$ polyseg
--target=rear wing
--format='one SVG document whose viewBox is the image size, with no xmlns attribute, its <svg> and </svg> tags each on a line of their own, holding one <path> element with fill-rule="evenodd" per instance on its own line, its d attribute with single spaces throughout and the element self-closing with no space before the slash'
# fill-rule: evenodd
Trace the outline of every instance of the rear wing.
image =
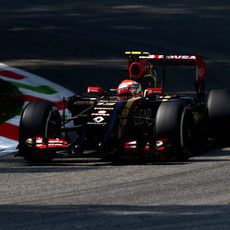
<svg viewBox="0 0 230 230">
<path fill-rule="evenodd" d="M 195 68 L 195 85 L 197 93 L 198 98 L 203 99 L 204 95 L 205 87 L 206 69 L 205 63 L 203 59 L 203 56 L 199 54 L 197 55 L 166 55 L 150 54 L 149 52 L 135 51 L 127 51 L 124 53 L 128 56 L 129 64 L 129 72 L 131 79 L 132 77 L 132 73 L 135 73 L 134 78 L 138 77 L 141 78 L 141 74 L 149 71 L 148 66 L 149 65 L 150 65 L 154 66 L 159 65 L 163 66 L 163 77 L 165 74 L 165 67 L 169 65 L 175 65 L 194 66 Z"/>
<path fill-rule="evenodd" d="M 195 66 L 196 70 L 195 79 L 197 81 L 201 81 L 205 80 L 206 76 L 206 68 L 205 63 L 203 59 L 203 56 L 199 54 L 200 55 L 163 55 L 151 54 L 148 52 L 130 51 L 126 51 L 125 54 L 128 55 L 129 59 L 129 67 L 132 62 L 137 62 L 140 60 L 145 60 L 152 64 L 153 65 L 164 65 L 162 66 L 171 65 L 186 65 Z"/>
</svg>

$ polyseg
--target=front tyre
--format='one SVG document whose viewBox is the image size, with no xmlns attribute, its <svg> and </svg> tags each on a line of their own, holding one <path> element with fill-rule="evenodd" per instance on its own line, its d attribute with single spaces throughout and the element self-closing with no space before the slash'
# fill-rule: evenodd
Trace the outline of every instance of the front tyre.
<svg viewBox="0 0 230 230">
<path fill-rule="evenodd" d="M 23 156 L 27 161 L 32 162 L 49 162 L 55 155 L 55 151 L 45 150 L 39 150 L 26 144 L 28 138 L 40 137 L 47 138 L 51 138 L 60 137 L 61 133 L 61 118 L 59 112 L 56 107 L 52 103 L 44 101 L 35 101 L 37 102 L 32 102 L 27 105 L 23 111 L 20 122 L 19 131 L 19 154 Z"/>
<path fill-rule="evenodd" d="M 168 159 L 187 160 L 192 154 L 192 146 L 193 140 L 192 142 L 193 131 L 192 126 L 193 128 L 193 119 L 191 109 L 187 108 L 186 104 L 180 101 L 163 102 L 160 106 L 157 112 L 156 117 L 156 140 L 163 145 L 161 149 L 162 153 L 167 156 Z"/>
</svg>

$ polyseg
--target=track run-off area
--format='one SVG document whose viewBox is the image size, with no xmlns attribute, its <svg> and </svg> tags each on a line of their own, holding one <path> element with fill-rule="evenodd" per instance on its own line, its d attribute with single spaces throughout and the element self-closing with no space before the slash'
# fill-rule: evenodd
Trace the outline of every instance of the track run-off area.
<svg viewBox="0 0 230 230">
<path fill-rule="evenodd" d="M 115 87 L 127 74 L 122 70 L 127 64 L 123 54 L 125 50 L 141 50 L 165 54 L 203 54 L 207 65 L 207 94 L 210 89 L 230 87 L 230 32 L 228 26 L 230 22 L 230 3 L 226 0 L 199 1 L 177 0 L 136 1 L 104 0 L 91 1 L 29 0 L 11 1 L 1 0 L 0 17 L 0 62 L 15 67 L 31 72 L 77 93 L 85 90 L 87 85 L 100 84 L 105 87 Z M 192 157 L 188 162 L 179 162 L 146 164 L 130 163 L 118 166 L 92 159 L 55 159 L 51 164 L 37 165 L 28 164 L 21 158 L 15 158 L 13 153 L 0 157 L 0 229 L 184 229 L 230 229 L 230 147 L 223 148 L 211 149 L 200 155 Z M 183 80 L 177 84 L 183 88 Z"/>
</svg>

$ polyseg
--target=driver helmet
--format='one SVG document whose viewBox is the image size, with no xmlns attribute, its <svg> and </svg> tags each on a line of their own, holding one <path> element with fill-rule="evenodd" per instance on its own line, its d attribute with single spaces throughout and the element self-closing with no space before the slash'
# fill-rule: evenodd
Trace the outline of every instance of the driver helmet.
<svg viewBox="0 0 230 230">
<path fill-rule="evenodd" d="M 137 82 L 133 80 L 123 80 L 119 85 L 117 91 L 117 95 L 118 97 L 131 96 L 135 97 L 142 96 L 143 94 L 141 86 L 142 85 Z"/>
</svg>

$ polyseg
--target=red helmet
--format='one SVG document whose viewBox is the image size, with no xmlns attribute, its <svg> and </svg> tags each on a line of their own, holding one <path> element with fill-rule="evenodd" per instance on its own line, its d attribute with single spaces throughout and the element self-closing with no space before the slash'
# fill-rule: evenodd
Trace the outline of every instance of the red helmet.
<svg viewBox="0 0 230 230">
<path fill-rule="evenodd" d="M 141 86 L 138 82 L 131 80 L 123 80 L 119 85 L 117 91 L 117 96 L 121 97 L 124 96 L 132 96 L 136 97 L 144 95 L 143 94 Z"/>
</svg>

